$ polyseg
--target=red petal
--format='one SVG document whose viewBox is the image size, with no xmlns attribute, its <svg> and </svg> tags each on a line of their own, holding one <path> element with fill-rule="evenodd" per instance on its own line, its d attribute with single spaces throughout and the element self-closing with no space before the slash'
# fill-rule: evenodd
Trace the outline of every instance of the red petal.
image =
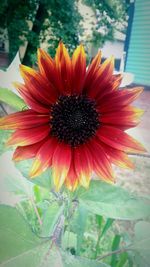
<svg viewBox="0 0 150 267">
<path fill-rule="evenodd" d="M 72 74 L 72 65 L 70 57 L 67 50 L 64 45 L 61 41 L 57 49 L 55 59 L 56 65 L 56 69 L 60 78 L 61 84 L 62 82 L 63 88 L 62 86 L 63 90 L 62 93 L 66 94 L 70 94 L 71 93 L 72 85 L 72 80 L 71 82 Z"/>
<path fill-rule="evenodd" d="M 50 120 L 50 115 L 44 115 L 34 112 L 36 111 L 30 110 L 24 110 L 26 111 L 22 111 L 11 114 L 2 118 L 0 118 L 0 129 L 26 129 L 35 127 L 40 126 L 44 124 L 48 124 Z"/>
<path fill-rule="evenodd" d="M 112 91 L 115 90 L 117 90 L 121 83 L 123 78 L 122 74 L 116 74 L 118 75 L 113 75 L 112 78 Z"/>
<path fill-rule="evenodd" d="M 132 163 L 127 155 L 127 154 L 122 151 L 115 149 L 101 142 L 101 145 L 103 148 L 108 157 L 109 161 L 118 166 L 124 168 L 129 168 L 133 169 L 134 168 L 134 164 Z"/>
<path fill-rule="evenodd" d="M 52 165 L 52 159 L 53 155 L 58 143 L 56 139 L 51 137 L 50 139 L 45 142 L 44 143 L 37 152 L 35 161 L 34 161 L 31 169 L 30 176 L 32 178 L 39 175 L 43 172 L 49 167 Z"/>
<path fill-rule="evenodd" d="M 52 161 L 52 167 L 54 183 L 55 186 L 57 191 L 60 189 L 64 182 L 66 178 L 70 167 L 71 159 L 71 150 L 70 146 L 64 143 L 59 143 L 54 153 Z"/>
<path fill-rule="evenodd" d="M 20 147 L 22 146 L 17 147 L 13 155 L 13 160 L 18 161 L 19 161 L 35 157 L 35 156 L 37 152 L 41 146 L 45 141 L 46 140 L 43 140 L 39 142 L 31 145 Z"/>
<path fill-rule="evenodd" d="M 114 182 L 114 176 L 113 171 L 111 167 L 111 165 L 104 150 L 101 145 L 97 142 L 95 138 L 94 138 L 88 143 L 89 149 L 90 149 L 93 160 L 93 169 L 95 173 L 103 179 L 107 181 L 108 182 Z"/>
<path fill-rule="evenodd" d="M 133 127 L 135 127 L 140 121 L 139 119 L 143 113 L 143 110 L 136 108 L 132 107 L 128 106 L 130 107 L 126 107 L 119 109 L 121 110 L 114 111 L 107 113 L 100 113 L 100 123 L 103 123 L 109 125 L 113 125 L 113 127 L 115 127 L 123 129 L 127 129 Z"/>
<path fill-rule="evenodd" d="M 54 61 L 48 53 L 42 49 L 39 48 L 38 51 L 38 64 L 40 72 L 45 78 L 49 80 L 49 82 L 53 84 L 55 72 L 56 72 L 55 66 L 55 62 Z"/>
<path fill-rule="evenodd" d="M 101 126 L 97 132 L 97 136 L 99 137 L 99 140 L 114 148 L 127 152 L 146 152 L 145 148 L 137 141 L 126 133 L 119 129 L 108 126 Z"/>
<path fill-rule="evenodd" d="M 72 83 L 73 89 L 73 93 L 78 94 L 82 92 L 84 82 L 86 71 L 86 57 L 84 49 L 82 45 L 81 45 L 77 47 L 73 54 L 72 58 L 73 76 L 73 85 Z"/>
<path fill-rule="evenodd" d="M 74 151 L 74 156 L 75 168 L 77 175 L 79 179 L 79 183 L 86 188 L 88 188 L 91 177 L 92 167 L 93 167 L 92 163 L 92 159 L 89 151 L 85 144 L 75 148 Z"/>
<path fill-rule="evenodd" d="M 98 99 L 98 104 L 101 111 L 102 112 L 106 112 L 114 110 L 118 110 L 120 108 L 128 105 L 136 99 L 137 99 L 142 92 L 143 90 L 143 88 L 139 87 L 131 89 L 124 89 L 115 91 L 108 94 L 107 94 L 99 100 Z"/>
<path fill-rule="evenodd" d="M 18 83 L 13 83 L 15 87 L 18 91 L 29 107 L 36 111 L 36 112 L 43 113 L 48 113 L 49 111 L 49 107 L 45 105 L 42 104 L 35 99 L 33 97 L 28 90 L 25 85 Z"/>
<path fill-rule="evenodd" d="M 122 78 L 123 77 L 119 74 L 120 75 L 113 75 L 111 76 L 109 81 L 105 83 L 103 83 L 103 88 L 100 88 L 103 90 L 99 90 L 99 91 L 96 97 L 96 102 L 99 103 L 104 96 L 118 89 L 119 86 L 121 82 Z"/>
<path fill-rule="evenodd" d="M 37 127 L 30 129 L 21 130 L 17 130 L 12 134 L 7 143 L 7 145 L 10 145 L 25 146 L 34 144 L 42 140 L 46 137 L 47 137 L 50 132 L 50 127 L 48 124 L 47 126 L 43 126 Z"/>
<path fill-rule="evenodd" d="M 55 102 L 58 96 L 57 92 L 56 91 L 50 83 L 38 72 L 37 72 L 31 68 L 23 65 L 20 66 L 20 71 L 23 78 L 28 89 L 32 96 L 40 102 L 44 104 L 49 105 Z"/>
<path fill-rule="evenodd" d="M 99 51 L 92 61 L 93 62 L 89 65 L 88 70 L 86 74 L 86 76 L 84 86 L 84 90 L 86 93 L 86 89 L 87 91 L 93 81 L 94 78 L 95 80 L 95 75 L 97 70 L 100 65 L 101 59 L 101 52 Z"/>
<path fill-rule="evenodd" d="M 87 91 L 88 96 L 95 99 L 100 92 L 103 92 L 104 88 L 108 85 L 109 82 L 112 78 L 113 71 L 114 65 L 114 59 L 112 56 L 112 58 L 105 60 L 105 62 L 100 66 L 95 75 L 95 78 Z"/>
<path fill-rule="evenodd" d="M 54 86 L 58 92 L 61 91 L 62 87 L 62 85 L 60 79 L 58 79 L 58 74 L 56 70 L 56 68 L 55 61 L 51 58 L 49 54 L 47 54 L 44 50 L 40 49 L 38 49 L 38 64 L 40 72 L 45 78 L 46 79 L 48 80 L 50 84 Z"/>
<path fill-rule="evenodd" d="M 74 161 L 74 156 L 72 151 L 72 158 L 69 171 L 65 180 L 66 187 L 71 191 L 73 191 L 77 188 L 79 181 L 78 177 L 75 170 Z"/>
</svg>

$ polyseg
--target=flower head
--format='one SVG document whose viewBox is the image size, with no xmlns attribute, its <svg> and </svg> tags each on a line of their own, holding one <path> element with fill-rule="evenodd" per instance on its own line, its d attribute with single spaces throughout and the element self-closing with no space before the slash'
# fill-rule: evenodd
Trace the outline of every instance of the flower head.
<svg viewBox="0 0 150 267">
<path fill-rule="evenodd" d="M 14 154 L 13 159 L 17 161 L 34 157 L 35 159 L 31 168 L 30 176 L 35 177 L 39 175 L 48 168 L 52 167 L 52 172 L 55 186 L 58 191 L 64 183 L 71 190 L 75 190 L 79 184 L 87 188 L 93 171 L 105 181 L 112 182 L 115 180 L 112 168 L 112 163 L 123 167 L 132 168 L 133 164 L 129 159 L 126 152 L 143 152 L 145 150 L 141 144 L 126 133 L 125 130 L 136 126 L 139 122 L 142 111 L 130 105 L 142 92 L 142 88 L 137 88 L 122 90 L 117 89 L 121 82 L 121 75 L 113 75 L 114 63 L 113 57 L 101 64 L 101 54 L 99 51 L 87 69 L 86 66 L 86 56 L 82 45 L 78 46 L 71 59 L 63 43 L 60 43 L 57 49 L 55 59 L 52 59 L 46 52 L 41 49 L 38 50 L 38 71 L 23 65 L 20 66 L 20 71 L 25 84 L 15 83 L 16 88 L 29 107 L 29 109 L 15 113 L 0 119 L 0 129 L 10 129 L 15 130 L 6 144 L 13 145 L 17 147 Z"/>
</svg>

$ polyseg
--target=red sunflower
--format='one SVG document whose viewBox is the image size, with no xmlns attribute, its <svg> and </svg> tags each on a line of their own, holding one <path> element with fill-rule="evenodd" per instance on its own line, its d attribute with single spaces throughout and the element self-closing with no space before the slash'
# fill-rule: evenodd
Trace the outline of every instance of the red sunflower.
<svg viewBox="0 0 150 267">
<path fill-rule="evenodd" d="M 101 52 L 97 54 L 86 70 L 86 57 L 83 46 L 81 44 L 74 52 L 71 59 L 63 43 L 60 43 L 57 49 L 55 59 L 52 59 L 46 52 L 41 49 L 38 50 L 38 60 L 39 72 L 22 64 L 20 67 L 21 74 L 24 80 L 24 84 L 15 83 L 15 86 L 22 97 L 29 107 L 29 109 L 15 113 L 0 119 L 0 128 L 15 130 L 6 144 L 17 146 L 13 158 L 16 162 L 22 160 L 35 157 L 30 174 L 31 179 L 39 175 L 48 168 L 52 168 L 54 184 L 58 191 L 64 183 L 71 190 L 75 190 L 78 184 L 88 188 L 92 172 L 94 172 L 104 180 L 110 182 L 114 182 L 114 176 L 111 163 L 132 169 L 133 165 L 125 152 L 141 152 L 145 151 L 142 145 L 126 133 L 125 130 L 136 126 L 139 122 L 142 111 L 130 105 L 142 92 L 142 88 L 136 88 L 125 90 L 118 90 L 121 80 L 121 75 L 113 75 L 114 63 L 113 57 L 101 64 Z"/>
</svg>

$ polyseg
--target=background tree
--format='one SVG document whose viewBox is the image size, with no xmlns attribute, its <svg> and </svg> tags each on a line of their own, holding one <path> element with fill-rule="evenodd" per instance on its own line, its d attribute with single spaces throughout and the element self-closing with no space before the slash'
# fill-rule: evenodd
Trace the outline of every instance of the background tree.
<svg viewBox="0 0 150 267">
<path fill-rule="evenodd" d="M 78 10 L 77 3 L 77 1 L 63 0 L 62 1 L 58 0 L 52 0 L 50 6 L 50 13 L 49 20 L 51 31 L 49 37 L 48 44 L 49 42 L 49 52 L 53 55 L 55 54 L 55 50 L 57 46 L 59 41 L 62 40 L 68 47 L 68 48 L 72 54 L 74 49 L 79 43 L 79 36 L 82 35 L 83 31 L 82 26 L 81 28 L 80 22 L 82 19 L 82 17 Z"/>
<path fill-rule="evenodd" d="M 78 26 L 82 17 L 77 10 L 77 1 L 63 0 L 0 0 L 0 23 L 2 32 L 6 27 L 9 41 L 9 51 L 10 61 L 14 57 L 20 46 L 24 44 L 26 40 L 28 43 L 25 55 L 23 61 L 23 63 L 31 65 L 35 63 L 36 53 L 37 47 L 39 47 L 41 42 L 46 40 L 48 43 L 48 49 L 54 56 L 55 50 L 60 40 L 67 44 L 71 53 L 74 48 L 79 42 L 79 35 L 81 32 L 81 27 Z"/>
<path fill-rule="evenodd" d="M 88 41 L 93 43 L 94 45 L 99 47 L 103 45 L 105 41 L 110 40 L 114 40 L 114 34 L 115 30 L 118 30 L 122 32 L 125 32 L 127 24 L 127 13 L 129 5 L 129 1 L 127 0 L 100 0 L 102 1 L 96 0 L 83 0 L 86 5 L 90 6 L 94 10 L 96 18 L 96 23 L 93 27 L 93 31 L 92 38 Z"/>
<path fill-rule="evenodd" d="M 46 42 L 48 49 L 52 56 L 54 56 L 56 47 L 61 39 L 67 46 L 72 54 L 73 49 L 77 46 L 81 38 L 84 31 L 80 24 L 82 17 L 78 10 L 78 1 L 62 0 L 0 0 L 0 25 L 1 31 L 7 30 L 7 36 L 4 37 L 9 39 L 9 52 L 10 60 L 12 60 L 21 45 L 24 45 L 27 41 L 27 47 L 23 62 L 24 64 L 33 65 L 36 61 L 36 52 L 41 43 Z M 105 0 L 101 1 L 97 0 L 83 0 L 83 3 L 88 5 L 93 8 L 97 21 L 96 25 L 93 28 L 93 34 L 91 39 L 85 41 L 91 41 L 94 45 L 101 46 L 106 40 L 114 39 L 114 31 L 119 23 L 122 26 L 126 18 L 126 12 L 127 6 L 125 2 L 120 0 Z"/>
<path fill-rule="evenodd" d="M 0 0 L 0 22 L 1 34 L 6 28 L 6 34 L 2 37 L 6 40 L 8 37 L 9 45 L 9 56 L 11 61 L 21 45 L 25 45 L 25 41 L 31 40 L 30 39 L 33 34 L 30 30 L 29 20 L 32 23 L 36 13 L 37 5 L 37 1 L 35 0 Z"/>
</svg>

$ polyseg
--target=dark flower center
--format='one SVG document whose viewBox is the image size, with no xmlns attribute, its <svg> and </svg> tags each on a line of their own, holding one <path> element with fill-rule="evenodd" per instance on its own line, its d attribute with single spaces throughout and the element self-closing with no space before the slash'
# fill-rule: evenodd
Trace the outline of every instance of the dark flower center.
<svg viewBox="0 0 150 267">
<path fill-rule="evenodd" d="M 95 107 L 95 101 L 93 101 L 89 99 L 85 96 L 80 95 L 80 96 L 73 95 L 71 96 L 63 96 L 59 97 L 57 103 L 52 106 L 51 111 L 51 117 L 52 115 L 51 124 L 51 132 L 52 136 L 56 136 L 59 140 L 69 144 L 72 146 L 76 146 L 85 143 L 88 139 L 94 135 L 99 125 L 98 114 Z"/>
</svg>

